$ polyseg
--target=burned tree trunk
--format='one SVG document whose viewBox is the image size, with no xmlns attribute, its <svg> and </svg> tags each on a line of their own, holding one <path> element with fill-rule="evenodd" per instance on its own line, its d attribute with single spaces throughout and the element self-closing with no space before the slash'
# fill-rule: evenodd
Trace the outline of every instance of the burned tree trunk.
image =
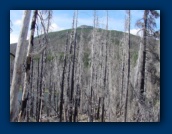
<svg viewBox="0 0 172 134">
<path fill-rule="evenodd" d="M 102 113 L 101 118 L 101 122 L 104 122 L 104 111 L 105 113 L 104 104 L 104 96 L 102 99 Z"/>
<path fill-rule="evenodd" d="M 100 106 L 101 98 L 99 96 L 98 106 L 97 115 L 96 119 L 97 117 L 97 121 L 100 117 Z"/>
<path fill-rule="evenodd" d="M 35 10 L 33 14 L 33 16 L 31 26 L 31 32 L 29 42 L 27 53 L 26 62 L 25 76 L 24 81 L 24 88 L 22 98 L 22 103 L 26 103 L 27 104 L 26 101 L 27 103 L 28 98 L 27 98 L 29 90 L 30 78 L 30 72 L 31 62 L 32 58 L 31 58 L 30 54 L 33 50 L 33 47 L 34 43 L 33 45 L 34 36 L 36 21 L 38 13 L 38 10 Z M 24 121 L 24 118 L 23 113 L 26 109 L 26 107 L 22 107 L 20 112 L 19 115 L 19 121 Z M 27 105 L 22 105 L 22 106 L 26 106 Z"/>
<path fill-rule="evenodd" d="M 30 20 L 31 10 L 25 10 L 24 13 L 23 18 L 23 22 L 21 31 L 17 45 L 16 53 L 15 55 L 14 68 L 12 80 L 11 84 L 10 95 L 10 121 L 16 121 L 17 119 L 17 111 L 18 111 L 17 107 L 17 103 L 18 95 L 20 84 L 22 72 L 22 66 L 24 58 L 24 42 L 26 41 L 28 30 Z"/>
<path fill-rule="evenodd" d="M 39 75 L 40 77 L 39 70 L 40 66 L 39 68 L 39 61 L 40 61 L 38 58 L 38 65 L 37 69 L 38 67 L 37 74 L 38 72 L 37 81 L 37 91 L 36 104 L 36 122 L 39 122 L 39 101 L 40 97 L 39 92 L 40 91 L 39 88 L 40 79 Z"/>
<path fill-rule="evenodd" d="M 66 56 L 68 49 L 67 51 L 68 45 L 68 34 L 67 32 L 67 37 L 65 51 L 64 62 L 62 76 L 61 85 L 61 89 L 60 102 L 60 122 L 62 122 L 63 115 L 62 117 L 63 110 L 63 106 L 64 98 L 63 100 L 64 88 L 64 84 L 65 78 L 66 66 L 67 62 L 66 64 L 67 60 L 67 57 Z"/>
<path fill-rule="evenodd" d="M 126 26 L 127 25 L 128 32 L 127 41 L 126 42 L 128 46 L 127 45 L 128 49 L 128 54 L 127 59 L 128 57 L 128 64 L 127 62 L 128 66 L 128 69 L 127 72 L 128 70 L 127 75 L 128 73 L 127 81 L 126 92 L 125 99 L 124 110 L 125 108 L 124 118 L 124 122 L 128 121 L 127 120 L 127 114 L 128 108 L 127 110 L 128 98 L 129 86 L 130 82 L 129 84 L 130 80 L 130 10 L 128 10 L 127 13 L 126 24 L 127 22 Z"/>
<path fill-rule="evenodd" d="M 73 25 L 76 24 L 76 26 L 73 30 L 74 39 L 73 37 L 71 38 L 73 38 L 71 44 L 72 42 L 71 47 L 73 46 L 73 52 L 72 61 L 72 65 L 71 72 L 72 70 L 71 75 L 71 81 L 70 85 L 71 83 L 70 98 L 70 102 L 69 106 L 70 104 L 69 115 L 69 121 L 72 122 L 73 116 L 73 97 L 75 85 L 75 80 L 74 82 L 75 74 L 75 65 L 76 51 L 76 40 L 77 34 L 76 30 L 77 24 L 77 11 L 74 12 Z"/>
</svg>

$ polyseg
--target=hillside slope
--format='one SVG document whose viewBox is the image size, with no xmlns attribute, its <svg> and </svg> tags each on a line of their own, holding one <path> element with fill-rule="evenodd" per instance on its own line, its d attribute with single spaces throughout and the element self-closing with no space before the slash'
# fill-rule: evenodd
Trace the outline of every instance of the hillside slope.
<svg viewBox="0 0 172 134">
<path fill-rule="evenodd" d="M 103 86 L 102 88 L 100 80 L 100 84 L 95 86 L 95 91 L 97 96 L 101 96 L 102 91 L 107 93 L 105 93 L 112 101 L 110 105 L 108 102 L 110 100 L 105 100 L 105 109 L 115 114 L 110 116 L 114 117 L 108 120 L 115 121 L 122 121 L 123 114 L 119 109 L 123 108 L 121 104 L 123 98 L 118 94 L 124 95 L 124 91 L 121 91 L 121 80 L 120 82 L 121 76 L 123 60 L 126 60 L 126 48 L 124 41 L 124 33 L 119 31 L 112 30 L 96 29 L 96 37 L 95 42 L 98 47 L 102 49 L 102 58 L 105 54 L 103 52 L 106 41 L 109 43 L 108 44 L 108 57 L 110 57 L 108 63 L 108 83 L 110 83 L 107 91 L 103 91 Z M 46 61 L 44 78 L 45 82 L 45 92 L 49 94 L 53 92 L 57 91 L 57 96 L 55 97 L 49 96 L 51 101 L 51 97 L 56 100 L 54 105 L 58 105 L 58 100 L 60 92 L 61 84 L 61 80 L 64 61 L 65 48 L 67 37 L 67 33 L 71 33 L 71 29 L 61 31 L 48 33 L 49 40 L 49 44 L 46 50 L 46 56 L 45 63 Z M 149 39 L 147 49 L 148 47 L 148 60 L 147 66 L 149 71 L 148 76 L 147 88 L 148 96 L 147 95 L 148 100 L 147 103 L 151 103 L 155 111 L 158 111 L 160 107 L 160 92 L 159 88 L 160 82 L 160 44 L 158 40 Z M 82 68 L 81 75 L 81 88 L 85 98 L 89 96 L 90 90 L 89 92 L 90 74 L 90 69 L 91 45 L 93 41 L 93 27 L 84 25 L 77 28 L 77 51 L 81 45 L 83 48 L 81 56 L 79 58 L 77 52 L 76 64 L 78 59 L 81 58 L 81 64 Z M 131 71 L 131 76 L 129 96 L 130 106 L 130 121 L 137 121 L 134 117 L 137 111 L 135 107 L 137 100 L 135 100 L 135 93 L 133 89 L 134 82 L 139 49 L 140 43 L 140 37 L 131 34 L 131 65 L 130 63 Z M 36 89 L 37 81 L 37 77 L 39 76 L 40 62 L 41 56 L 37 56 L 33 58 L 33 85 L 33 89 Z M 35 38 L 34 43 L 34 52 L 40 49 L 39 39 L 41 36 Z M 11 82 L 13 67 L 14 57 L 10 56 L 10 84 Z M 15 54 L 16 48 L 16 43 L 10 45 L 10 53 Z M 86 112 L 86 108 L 89 102 L 81 102 L 83 109 L 83 113 Z M 99 68 L 94 69 L 95 72 L 104 67 L 102 63 L 101 65 L 95 65 Z M 102 60 L 96 52 L 96 50 L 94 60 Z M 25 46 L 25 53 L 26 55 L 27 44 L 27 40 Z M 127 70 L 127 67 L 124 63 L 124 69 Z M 106 40 L 106 36 L 107 32 L 109 38 Z M 126 81 L 124 77 L 124 89 Z M 23 81 L 21 83 L 21 88 L 22 90 Z M 159 113 L 154 112 L 155 116 Z M 65 88 L 68 86 L 65 82 Z M 49 99 L 47 96 L 45 102 Z M 96 76 L 95 80 L 100 76 Z M 55 112 L 51 108 L 52 113 Z M 48 108 L 45 108 L 45 113 Z M 64 100 L 68 100 L 65 97 Z M 74 79 L 77 81 L 77 78 Z M 51 85 L 50 83 L 54 83 Z M 71 36 L 71 34 L 68 35 Z M 66 79 L 67 82 L 67 76 Z"/>
</svg>

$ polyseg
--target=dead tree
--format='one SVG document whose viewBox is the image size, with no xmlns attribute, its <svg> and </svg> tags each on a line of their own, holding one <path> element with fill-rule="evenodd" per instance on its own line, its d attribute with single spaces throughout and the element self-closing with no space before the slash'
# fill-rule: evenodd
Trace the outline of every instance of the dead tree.
<svg viewBox="0 0 172 134">
<path fill-rule="evenodd" d="M 18 111 L 17 107 L 17 103 L 18 95 L 20 84 L 22 72 L 22 66 L 24 58 L 24 42 L 25 42 L 27 37 L 29 24 L 30 20 L 31 10 L 26 10 L 24 11 L 22 27 L 21 32 L 19 36 L 19 40 L 18 40 L 16 52 L 15 56 L 14 67 L 13 76 L 11 84 L 10 95 L 10 120 L 12 121 L 16 121 L 17 117 L 17 111 Z"/>
<path fill-rule="evenodd" d="M 127 41 L 125 41 L 128 52 L 127 59 L 128 57 L 127 63 L 128 67 L 127 74 L 128 75 L 127 80 L 126 92 L 125 97 L 124 110 L 125 108 L 124 118 L 124 122 L 128 121 L 127 120 L 127 114 L 128 108 L 127 110 L 128 99 L 129 85 L 130 87 L 129 83 L 130 85 L 129 81 L 130 83 L 130 17 L 131 19 L 130 14 L 130 10 L 126 11 L 126 13 L 127 17 L 125 21 L 126 21 L 126 28 L 128 32 L 127 37 L 125 37 L 126 39 L 125 40 Z"/>
<path fill-rule="evenodd" d="M 94 61 L 94 52 L 95 38 L 95 32 L 96 18 L 96 11 L 95 10 L 93 16 L 94 14 L 93 26 L 93 35 L 91 47 L 91 65 L 90 70 L 91 68 L 90 73 L 90 83 L 89 87 L 90 91 L 90 99 L 88 105 L 89 105 L 88 108 L 89 106 L 88 112 L 89 110 L 88 117 L 88 122 L 93 122 L 93 110 L 92 105 L 93 101 L 92 103 L 93 99 L 93 93 L 92 95 L 93 91 L 93 75 Z"/>
<path fill-rule="evenodd" d="M 105 97 L 105 92 L 107 91 L 106 87 L 107 89 L 107 70 L 108 66 L 107 68 L 108 58 L 108 52 L 107 54 L 108 50 L 108 40 L 109 36 L 108 29 L 108 10 L 107 12 L 107 16 L 106 31 L 106 37 L 105 52 L 105 61 L 104 76 L 103 80 L 104 86 L 103 90 L 104 89 L 103 93 L 102 102 L 102 111 L 101 122 L 104 122 L 105 121 L 104 117 L 105 119 L 104 115 L 105 115 L 104 111 L 105 113 L 105 105 L 104 107 L 105 103 L 104 105 Z"/>
<path fill-rule="evenodd" d="M 34 43 L 33 44 L 34 36 L 35 28 L 37 16 L 38 14 L 38 10 L 35 10 L 33 14 L 33 16 L 31 26 L 31 32 L 29 42 L 27 53 L 26 62 L 25 74 L 24 83 L 24 88 L 22 98 L 22 105 L 19 115 L 19 122 L 24 120 L 24 113 L 26 109 L 26 106 L 28 98 L 28 96 L 27 98 L 29 90 L 30 78 L 30 71 L 31 63 L 32 57 L 31 59 L 30 53 L 33 51 L 33 47 Z M 25 106 L 24 104 L 25 102 Z"/>
<path fill-rule="evenodd" d="M 66 66 L 67 62 L 66 64 L 67 60 L 67 55 L 66 57 L 67 53 L 68 49 L 67 51 L 68 45 L 68 31 L 67 33 L 67 37 L 65 50 L 64 61 L 63 69 L 61 83 L 61 88 L 60 103 L 60 122 L 62 122 L 63 118 L 63 109 L 64 97 L 63 99 L 64 91 L 64 84 L 65 78 Z"/>
<path fill-rule="evenodd" d="M 30 88 L 29 90 L 30 80 L 30 73 L 31 61 L 33 57 L 33 56 L 38 55 L 43 51 L 46 47 L 48 40 L 46 36 L 47 29 L 45 29 L 45 26 L 43 20 L 42 15 L 40 15 L 38 14 L 38 10 L 35 10 L 33 14 L 31 26 L 31 31 L 30 36 L 29 43 L 27 51 L 26 62 L 25 69 L 24 84 L 24 88 L 22 96 L 22 100 L 23 104 L 26 100 L 27 103 L 27 98 Z M 34 40 L 34 35 L 36 27 L 36 22 L 38 15 L 40 18 L 41 22 L 44 32 L 44 36 L 45 42 L 44 42 L 46 45 L 41 48 L 40 51 L 37 52 L 33 52 Z M 27 107 L 22 107 L 19 114 L 19 121 L 24 121 L 24 118 L 23 113 L 25 112 L 26 108 Z M 28 106 L 28 110 L 30 110 L 30 106 Z M 47 26 L 48 28 L 50 27 L 48 26 Z M 24 106 L 26 105 L 21 105 Z M 41 85 L 40 86 L 41 88 Z"/>
<path fill-rule="evenodd" d="M 74 27 L 77 22 L 77 11 L 74 12 L 73 23 L 73 28 L 71 40 L 71 50 L 70 50 L 72 54 L 71 61 L 72 64 L 71 69 L 71 79 L 70 86 L 71 86 L 69 103 L 70 103 L 69 106 L 70 104 L 69 109 L 69 121 L 72 122 L 73 116 L 73 97 L 75 85 L 75 80 L 74 82 L 75 74 L 75 60 L 76 56 L 75 58 L 76 54 L 76 39 L 77 35 L 76 30 L 76 26 L 74 29 Z M 73 53 L 72 51 L 73 49 Z"/>
</svg>

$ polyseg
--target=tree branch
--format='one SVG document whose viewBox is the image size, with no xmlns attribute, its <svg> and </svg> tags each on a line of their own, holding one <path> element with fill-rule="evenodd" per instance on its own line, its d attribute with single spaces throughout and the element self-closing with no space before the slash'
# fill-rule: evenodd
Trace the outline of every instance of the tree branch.
<svg viewBox="0 0 172 134">
<path fill-rule="evenodd" d="M 15 58 L 15 55 L 11 53 L 9 54 Z"/>
</svg>

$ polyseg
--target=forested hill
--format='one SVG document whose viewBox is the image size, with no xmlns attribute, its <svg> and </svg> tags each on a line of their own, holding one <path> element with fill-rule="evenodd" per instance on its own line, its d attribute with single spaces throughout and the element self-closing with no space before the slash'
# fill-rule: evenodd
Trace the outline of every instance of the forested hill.
<svg viewBox="0 0 172 134">
<path fill-rule="evenodd" d="M 71 29 L 67 29 L 65 30 L 54 32 L 50 32 L 48 35 L 48 36 L 50 39 L 50 43 L 48 43 L 52 45 L 49 45 L 48 49 L 53 48 L 53 51 L 57 51 L 64 47 L 61 46 L 65 44 L 67 32 L 71 32 L 73 30 Z M 91 40 L 93 27 L 91 26 L 81 25 L 83 26 L 78 27 L 77 30 L 77 39 L 79 43 L 80 40 L 81 30 L 83 34 L 83 41 L 86 42 L 90 42 Z M 124 33 L 120 31 L 112 30 L 108 30 L 109 35 L 110 33 L 111 43 L 114 45 L 120 45 L 120 42 L 122 45 L 122 38 L 124 38 Z M 139 37 L 131 34 L 131 48 L 137 51 L 138 51 L 139 47 L 138 41 L 139 43 Z M 15 54 L 16 47 L 16 43 L 12 43 L 11 45 L 10 43 L 10 52 L 13 54 Z M 98 33 L 101 34 L 105 33 L 107 31 L 103 29 L 98 29 Z M 88 47 L 89 49 L 89 44 L 85 43 L 86 45 L 85 44 L 86 49 Z M 34 46 L 37 48 L 38 45 L 35 42 Z M 36 39 L 38 38 L 37 36 Z M 25 46 L 27 46 L 26 44 Z"/>
<path fill-rule="evenodd" d="M 118 31 L 101 29 L 94 29 L 90 26 L 83 25 L 76 29 L 76 38 L 74 38 L 73 31 L 75 30 L 70 29 L 48 33 L 49 41 L 48 46 L 43 53 L 33 57 L 31 69 L 31 90 L 29 92 L 33 99 L 32 103 L 28 104 L 32 107 L 30 117 L 30 121 L 36 121 L 34 116 L 38 115 L 37 105 L 39 101 L 37 96 L 41 96 L 42 100 L 41 104 L 43 105 L 41 110 L 42 118 L 46 116 L 50 117 L 54 116 L 57 118 L 51 121 L 68 121 L 68 116 L 73 116 L 70 120 L 73 118 L 80 122 L 84 122 L 87 121 L 87 117 L 95 122 L 101 121 L 104 122 L 122 122 L 125 116 L 125 105 L 127 105 L 128 111 L 126 114 L 129 122 L 150 121 L 159 121 L 160 97 L 160 41 L 151 38 L 147 38 L 147 52 L 145 69 L 146 67 L 146 80 L 145 85 L 146 89 L 146 93 L 142 99 L 140 96 L 140 90 L 134 88 L 135 80 L 138 74 L 136 74 L 137 70 L 141 66 L 138 66 L 138 53 L 142 42 L 140 37 L 133 35 L 130 36 L 130 49 L 128 49 L 127 38 L 129 34 Z M 16 48 L 16 43 L 10 45 L 10 53 L 12 54 L 10 57 L 10 84 L 13 72 L 14 57 Z M 37 36 L 34 41 L 34 45 L 33 52 L 39 51 L 44 44 L 40 42 L 43 40 L 43 36 Z M 130 65 L 130 72 L 129 90 L 126 94 L 127 85 L 127 76 L 128 65 Z M 128 50 L 130 51 L 130 63 L 127 62 Z M 23 88 L 23 80 L 22 78 L 20 85 L 21 91 Z M 25 48 L 25 55 L 26 53 L 27 43 L 26 41 Z M 73 108 L 69 108 L 72 104 Z M 127 103 L 126 100 L 126 95 L 127 93 Z M 21 99 L 19 96 L 19 102 Z"/>
</svg>

